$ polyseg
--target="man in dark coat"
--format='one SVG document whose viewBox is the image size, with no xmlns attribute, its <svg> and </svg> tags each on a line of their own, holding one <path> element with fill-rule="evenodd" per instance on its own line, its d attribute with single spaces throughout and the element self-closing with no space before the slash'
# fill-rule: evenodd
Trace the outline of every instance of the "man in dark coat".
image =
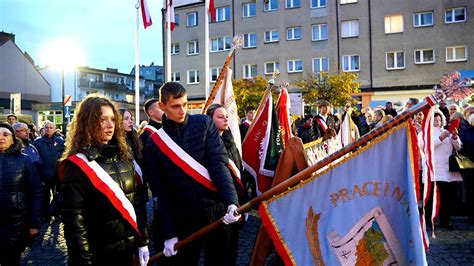
<svg viewBox="0 0 474 266">
<path fill-rule="evenodd" d="M 201 247 L 201 241 L 196 241 L 177 251 L 173 248 L 176 242 L 183 239 L 204 226 L 224 216 L 224 222 L 228 224 L 238 221 L 240 215 L 236 214 L 238 199 L 230 173 L 226 165 L 228 161 L 227 153 L 213 121 L 206 115 L 187 115 L 187 97 L 185 88 L 181 84 L 174 82 L 167 82 L 160 88 L 160 108 L 166 113 L 163 117 L 163 127 L 158 132 L 151 135 L 147 143 L 145 154 L 146 168 L 150 187 L 154 195 L 157 195 L 157 207 L 159 222 L 157 229 L 166 240 L 163 251 L 172 265 L 198 265 Z M 228 235 L 214 232 L 207 236 L 207 245 L 205 251 L 206 264 L 225 265 L 229 257 L 230 243 Z M 191 172 L 197 169 L 202 173 L 202 180 Z"/>
<path fill-rule="evenodd" d="M 240 132 L 242 143 L 248 131 L 254 118 L 255 112 L 255 107 L 251 106 L 249 106 L 245 108 L 246 113 L 245 114 L 245 118 L 239 126 L 239 130 Z"/>
<path fill-rule="evenodd" d="M 339 130 L 339 121 L 337 117 L 331 113 L 331 104 L 325 100 L 321 100 L 318 104 L 319 114 L 314 117 L 312 126 L 315 138 L 315 139 L 322 138 L 326 132 L 327 128 L 333 128 L 337 133 Z"/>
<path fill-rule="evenodd" d="M 45 132 L 44 136 L 35 140 L 33 144 L 37 149 L 41 159 L 39 170 L 40 177 L 43 184 L 44 202 L 43 216 L 47 222 L 52 214 L 56 216 L 58 209 L 52 209 L 51 198 L 51 194 L 52 192 L 54 202 L 57 202 L 59 196 L 58 191 L 59 186 L 58 183 L 57 166 L 59 158 L 61 157 L 64 150 L 64 140 L 59 137 L 55 136 L 56 127 L 54 123 L 50 121 L 45 121 L 44 128 Z"/>
</svg>

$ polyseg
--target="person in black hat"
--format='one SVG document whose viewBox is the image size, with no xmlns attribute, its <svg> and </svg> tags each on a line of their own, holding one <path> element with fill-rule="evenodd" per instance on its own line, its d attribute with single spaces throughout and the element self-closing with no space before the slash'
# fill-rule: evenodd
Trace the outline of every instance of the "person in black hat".
<svg viewBox="0 0 474 266">
<path fill-rule="evenodd" d="M 0 164 L 1 168 L 0 183 L 0 265 L 19 265 L 21 252 L 25 249 L 28 239 L 36 237 L 39 233 L 39 229 L 41 224 L 42 188 L 40 180 L 35 169 L 28 156 L 20 151 L 22 147 L 21 143 L 15 136 L 13 128 L 8 124 L 4 123 L 0 123 Z"/>
</svg>

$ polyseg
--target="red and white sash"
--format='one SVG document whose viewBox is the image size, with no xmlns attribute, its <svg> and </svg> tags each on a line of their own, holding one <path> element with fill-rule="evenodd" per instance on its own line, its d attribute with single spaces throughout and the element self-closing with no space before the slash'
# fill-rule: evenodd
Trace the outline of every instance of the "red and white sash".
<svg viewBox="0 0 474 266">
<path fill-rule="evenodd" d="M 133 160 L 133 162 L 135 169 L 135 174 L 134 172 L 135 178 L 139 184 L 139 185 L 143 185 L 143 173 L 140 167 L 136 161 L 137 160 Z"/>
<path fill-rule="evenodd" d="M 246 121 L 245 119 L 242 123 L 249 127 L 250 127 L 252 122 L 246 119 Z"/>
<path fill-rule="evenodd" d="M 243 187 L 243 185 L 241 179 L 241 172 L 233 161 L 229 157 L 229 165 L 228 163 L 229 168 L 233 174 L 236 178 L 239 184 Z"/>
<path fill-rule="evenodd" d="M 155 131 L 156 134 L 152 134 L 151 137 L 154 142 L 163 153 L 174 163 L 188 175 L 201 184 L 207 188 L 213 191 L 217 191 L 217 189 L 213 183 L 210 177 L 208 170 L 198 162 L 171 139 L 162 127 L 161 129 Z"/>
<path fill-rule="evenodd" d="M 97 189 L 107 197 L 113 205 L 130 224 L 136 231 L 141 238 L 140 230 L 138 230 L 136 214 L 132 204 L 125 195 L 121 188 L 118 185 L 102 167 L 95 161 L 89 161 L 85 155 L 81 153 L 69 156 L 67 159 L 76 164 L 86 175 L 90 180 L 96 189 Z"/>
<path fill-rule="evenodd" d="M 154 127 L 150 125 L 146 125 L 143 129 L 145 131 L 149 132 L 151 134 L 157 131 L 158 130 Z"/>
<path fill-rule="evenodd" d="M 317 122 L 323 130 L 323 133 L 325 133 L 328 127 L 327 126 L 326 122 L 324 121 L 325 120 L 319 117 L 317 117 L 315 118 Z"/>
</svg>

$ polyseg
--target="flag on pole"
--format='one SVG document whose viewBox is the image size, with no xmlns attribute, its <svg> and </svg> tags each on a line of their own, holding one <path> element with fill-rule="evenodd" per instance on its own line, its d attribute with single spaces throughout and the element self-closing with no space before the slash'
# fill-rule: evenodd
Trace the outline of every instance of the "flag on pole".
<svg viewBox="0 0 474 266">
<path fill-rule="evenodd" d="M 351 117 L 352 112 L 352 108 L 344 113 L 341 124 L 340 129 L 337 135 L 338 141 L 340 141 L 342 147 L 346 146 L 358 139 L 360 136 L 357 126 L 356 126 Z"/>
<path fill-rule="evenodd" d="M 272 238 L 276 248 L 286 265 L 427 265 L 422 236 L 415 190 L 413 161 L 418 159 L 413 156 L 413 145 L 417 143 L 410 131 L 414 129 L 406 121 L 359 149 L 319 174 L 261 204 L 259 211 L 262 222 Z"/>
<path fill-rule="evenodd" d="M 173 0 L 164 0 L 165 7 L 164 7 L 166 14 L 166 22 L 168 22 L 168 18 L 169 19 L 170 25 L 170 30 L 173 31 L 175 27 L 176 22 L 175 19 L 174 8 L 174 4 Z M 166 23 L 166 28 L 168 24 L 168 23 Z"/>
<path fill-rule="evenodd" d="M 213 22 L 214 20 L 215 22 L 216 16 L 216 12 L 215 7 L 214 0 L 209 0 L 209 12 L 211 16 Z"/>
<path fill-rule="evenodd" d="M 142 16 L 143 21 L 143 25 L 145 29 L 150 26 L 152 25 L 152 21 L 147 5 L 146 0 L 140 0 L 140 5 Z"/>
<path fill-rule="evenodd" d="M 291 124 L 289 111 L 290 107 L 290 102 L 288 93 L 287 88 L 283 87 L 282 86 L 280 93 L 278 102 L 277 107 L 277 115 L 280 126 L 283 143 L 284 146 L 288 141 L 291 136 L 292 138 Z"/>
<path fill-rule="evenodd" d="M 229 115 L 229 128 L 231 131 L 236 145 L 241 155 L 242 153 L 242 149 L 240 132 L 239 127 L 239 120 L 237 106 L 234 94 L 232 82 L 232 70 L 228 67 L 225 76 L 224 82 L 222 82 L 220 87 L 219 87 L 213 102 L 222 105 L 227 111 Z"/>
<path fill-rule="evenodd" d="M 272 94 L 270 90 L 266 90 L 259 107 L 256 115 L 252 123 L 242 144 L 242 156 L 244 167 L 254 178 L 257 185 L 257 193 L 262 193 L 268 190 L 271 186 L 275 170 L 281 153 L 283 148 L 281 141 L 281 135 L 280 128 L 272 100 Z"/>
</svg>

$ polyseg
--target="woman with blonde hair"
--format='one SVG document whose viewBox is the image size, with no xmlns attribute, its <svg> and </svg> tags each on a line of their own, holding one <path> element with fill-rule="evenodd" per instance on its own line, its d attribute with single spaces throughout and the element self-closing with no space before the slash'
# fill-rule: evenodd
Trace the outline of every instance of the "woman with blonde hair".
<svg viewBox="0 0 474 266">
<path fill-rule="evenodd" d="M 121 120 L 116 108 L 108 98 L 96 95 L 89 95 L 82 102 L 72 122 L 65 151 L 62 158 L 59 171 L 62 184 L 63 193 L 61 213 L 68 252 L 68 262 L 72 265 L 97 264 L 130 265 L 136 253 L 141 265 L 146 265 L 149 257 L 148 240 L 145 233 L 146 221 L 146 214 L 145 203 L 140 196 L 142 186 L 139 180 L 135 179 L 134 168 L 131 155 L 127 147 Z"/>
</svg>

